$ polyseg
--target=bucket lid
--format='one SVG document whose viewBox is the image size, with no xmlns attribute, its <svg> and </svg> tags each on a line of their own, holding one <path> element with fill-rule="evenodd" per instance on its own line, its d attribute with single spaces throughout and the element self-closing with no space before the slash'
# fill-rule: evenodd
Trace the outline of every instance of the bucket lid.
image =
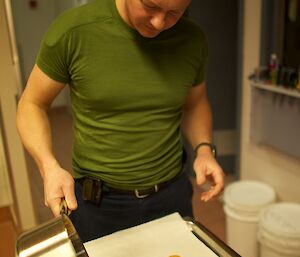
<svg viewBox="0 0 300 257">
<path fill-rule="evenodd" d="M 273 188 L 266 184 L 258 181 L 250 180 L 245 180 L 241 181 L 233 182 L 225 188 L 224 194 L 224 198 L 225 204 L 234 209 L 251 212 L 259 212 L 262 208 L 271 203 L 275 201 L 275 192 Z"/>
<path fill-rule="evenodd" d="M 278 203 L 270 205 L 270 206 L 263 209 L 260 215 L 259 224 L 260 229 L 266 231 L 274 236 L 282 238 L 291 239 L 295 239 L 300 243 L 300 204 L 287 202 L 281 202 L 283 203 Z"/>
</svg>

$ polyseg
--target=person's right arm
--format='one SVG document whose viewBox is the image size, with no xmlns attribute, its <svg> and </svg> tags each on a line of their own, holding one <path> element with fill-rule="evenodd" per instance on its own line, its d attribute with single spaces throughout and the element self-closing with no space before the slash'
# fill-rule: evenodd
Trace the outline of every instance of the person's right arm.
<svg viewBox="0 0 300 257">
<path fill-rule="evenodd" d="M 74 191 L 74 181 L 69 172 L 61 168 L 54 155 L 52 149 L 52 142 L 50 126 L 47 112 L 53 101 L 60 91 L 64 88 L 65 84 L 54 80 L 49 77 L 35 65 L 31 73 L 27 84 L 18 104 L 17 117 L 17 126 L 22 142 L 35 161 L 40 171 L 44 184 L 44 194 L 46 206 L 50 207 L 55 216 L 59 216 L 59 206 L 62 198 L 65 197 L 69 209 L 73 210 L 77 208 L 77 203 Z"/>
</svg>

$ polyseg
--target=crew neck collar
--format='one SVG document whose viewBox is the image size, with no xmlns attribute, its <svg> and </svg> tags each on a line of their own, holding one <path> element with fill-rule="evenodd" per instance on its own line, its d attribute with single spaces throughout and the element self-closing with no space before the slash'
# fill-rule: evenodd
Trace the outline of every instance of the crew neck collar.
<svg viewBox="0 0 300 257">
<path fill-rule="evenodd" d="M 128 37 L 132 39 L 141 40 L 149 40 L 149 38 L 143 37 L 143 36 L 139 34 L 139 32 L 128 25 L 124 20 L 120 14 L 117 8 L 116 0 L 110 0 L 111 4 L 112 14 L 116 21 L 116 23 L 120 29 L 124 36 Z"/>
<path fill-rule="evenodd" d="M 143 36 L 135 29 L 134 29 L 127 24 L 122 17 L 117 9 L 116 0 L 107 0 L 110 2 L 112 14 L 116 22 L 116 24 L 119 28 L 122 34 L 126 37 L 134 40 L 146 42 L 153 42 L 158 41 L 167 37 L 171 34 L 176 30 L 177 24 L 174 25 L 174 26 L 167 30 L 161 32 L 160 34 L 153 38 L 148 38 Z M 180 20 L 177 22 L 180 23 Z"/>
</svg>

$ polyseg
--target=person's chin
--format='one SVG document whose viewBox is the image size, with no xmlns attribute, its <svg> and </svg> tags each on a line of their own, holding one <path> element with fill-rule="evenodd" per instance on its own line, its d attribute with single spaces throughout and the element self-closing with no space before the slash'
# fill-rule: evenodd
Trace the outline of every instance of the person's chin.
<svg viewBox="0 0 300 257">
<path fill-rule="evenodd" d="M 153 38 L 159 35 L 161 31 L 159 31 L 151 29 L 142 29 L 144 30 L 139 30 L 139 33 L 144 37 L 149 38 Z"/>
</svg>

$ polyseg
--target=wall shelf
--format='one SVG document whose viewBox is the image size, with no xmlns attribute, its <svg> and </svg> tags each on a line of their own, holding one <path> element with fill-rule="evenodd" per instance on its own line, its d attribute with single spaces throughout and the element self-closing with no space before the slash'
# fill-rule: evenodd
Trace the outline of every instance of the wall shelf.
<svg viewBox="0 0 300 257">
<path fill-rule="evenodd" d="M 250 132 L 250 138 L 253 143 L 268 145 L 284 153 L 297 158 L 300 159 L 300 100 L 300 91 L 289 89 L 283 87 L 259 83 L 251 80 L 251 115 L 250 119 L 251 123 Z"/>
<path fill-rule="evenodd" d="M 253 82 L 251 83 L 253 87 L 264 90 L 276 93 L 293 97 L 298 98 L 300 98 L 300 91 L 299 91 L 296 89 L 288 89 L 282 86 L 272 85 L 261 82 Z"/>
</svg>

